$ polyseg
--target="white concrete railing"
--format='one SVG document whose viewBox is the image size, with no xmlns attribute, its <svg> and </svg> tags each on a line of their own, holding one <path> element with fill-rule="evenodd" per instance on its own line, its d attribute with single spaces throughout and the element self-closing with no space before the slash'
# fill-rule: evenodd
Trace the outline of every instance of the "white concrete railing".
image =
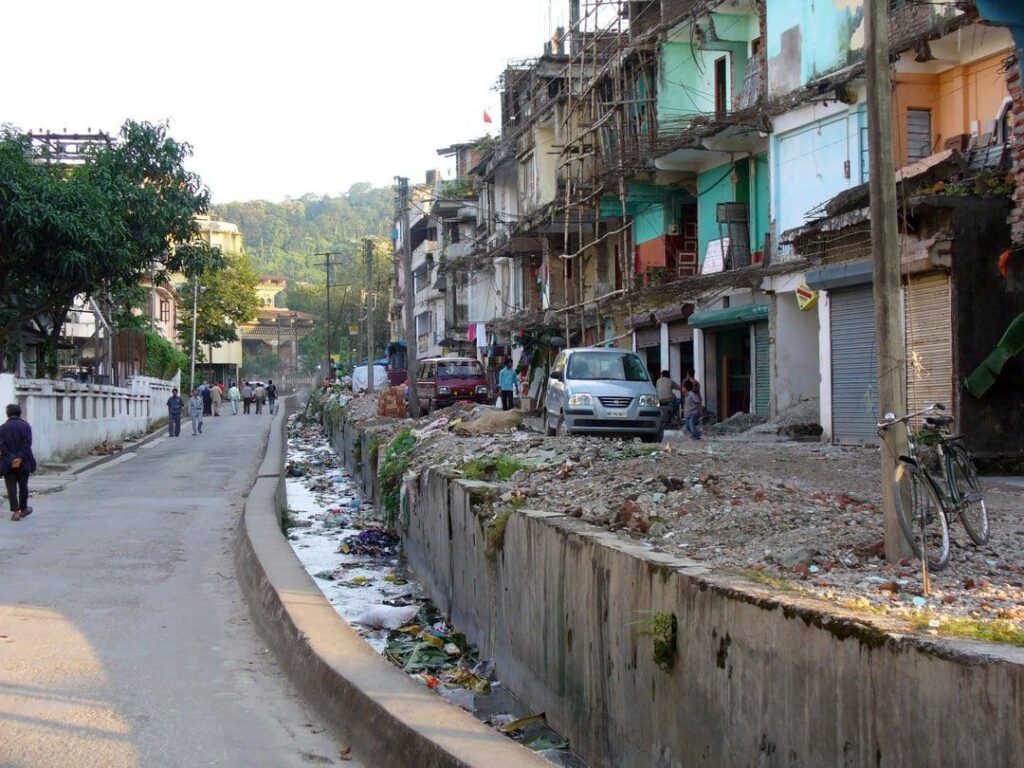
<svg viewBox="0 0 1024 768">
<path fill-rule="evenodd" d="M 65 460 L 85 453 L 103 441 L 119 442 L 129 435 L 146 431 L 158 419 L 166 415 L 166 403 L 172 388 L 179 386 L 180 373 L 171 381 L 147 377 L 135 377 L 129 380 L 126 387 L 87 384 L 68 380 L 61 381 L 16 378 L 13 374 L 0 374 L 0 419 L 6 418 L 3 411 L 8 403 L 18 403 L 22 410 L 22 416 L 33 428 L 33 450 L 38 463 Z"/>
</svg>

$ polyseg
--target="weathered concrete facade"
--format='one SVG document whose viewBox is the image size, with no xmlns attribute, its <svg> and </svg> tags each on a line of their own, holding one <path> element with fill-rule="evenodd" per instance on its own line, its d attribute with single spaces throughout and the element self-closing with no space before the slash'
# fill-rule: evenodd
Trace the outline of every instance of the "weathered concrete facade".
<svg viewBox="0 0 1024 768">
<path fill-rule="evenodd" d="M 838 616 L 791 596 L 781 596 L 741 578 L 714 574 L 700 564 L 650 551 L 610 533 L 565 516 L 536 511 L 514 512 L 498 540 L 477 512 L 491 490 L 486 484 L 452 479 L 433 470 L 407 482 L 408 509 L 400 519 L 409 565 L 432 598 L 496 665 L 503 683 L 572 740 L 576 750 L 595 766 L 998 766 L 1024 749 L 1024 651 L 1014 648 L 890 635 L 851 616 Z M 667 671 L 655 664 L 653 639 L 643 632 L 655 616 L 676 618 L 675 661 Z M 366 442 L 351 424 L 334 437 L 339 449 Z M 985 722 L 983 739 L 976 724 Z"/>
</svg>

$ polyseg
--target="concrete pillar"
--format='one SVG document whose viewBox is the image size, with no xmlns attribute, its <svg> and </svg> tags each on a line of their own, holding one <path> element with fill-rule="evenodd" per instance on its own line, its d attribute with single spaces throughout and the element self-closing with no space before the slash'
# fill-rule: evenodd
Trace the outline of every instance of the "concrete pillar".
<svg viewBox="0 0 1024 768">
<path fill-rule="evenodd" d="M 819 372 L 820 376 L 819 385 L 820 422 L 823 429 L 822 440 L 831 442 L 832 438 L 831 359 L 830 318 L 830 297 L 828 293 L 820 290 L 817 308 L 819 323 L 819 337 L 818 341 L 819 357 Z"/>
<path fill-rule="evenodd" d="M 707 401 L 707 395 L 705 392 L 704 384 L 706 381 L 705 358 L 705 343 L 703 330 L 699 329 L 694 329 L 693 333 L 694 355 L 694 366 L 695 378 L 701 383 L 705 404 Z"/>
<path fill-rule="evenodd" d="M 668 323 L 660 323 L 660 366 L 662 370 L 670 369 L 669 333 Z"/>
<path fill-rule="evenodd" d="M 7 405 L 16 403 L 15 390 L 15 375 L 8 373 L 4 373 L 0 375 L 0 418 L 6 418 L 4 411 Z"/>
</svg>

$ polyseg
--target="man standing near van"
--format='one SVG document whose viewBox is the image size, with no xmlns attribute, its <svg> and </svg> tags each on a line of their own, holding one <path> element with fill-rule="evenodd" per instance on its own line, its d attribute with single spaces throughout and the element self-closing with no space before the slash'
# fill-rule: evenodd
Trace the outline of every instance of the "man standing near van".
<svg viewBox="0 0 1024 768">
<path fill-rule="evenodd" d="M 511 410 L 513 406 L 514 391 L 517 381 L 517 377 L 510 357 L 506 362 L 505 367 L 500 370 L 498 380 L 503 411 Z"/>
</svg>

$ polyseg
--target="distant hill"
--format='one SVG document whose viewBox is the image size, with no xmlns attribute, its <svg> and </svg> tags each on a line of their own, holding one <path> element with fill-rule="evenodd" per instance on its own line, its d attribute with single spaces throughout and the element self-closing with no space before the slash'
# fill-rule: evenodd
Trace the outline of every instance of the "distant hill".
<svg viewBox="0 0 1024 768">
<path fill-rule="evenodd" d="M 273 202 L 259 200 L 232 202 L 213 206 L 210 213 L 215 217 L 238 225 L 242 231 L 245 247 L 254 265 L 261 273 L 282 275 L 296 279 L 323 282 L 324 270 L 315 264 L 324 260 L 312 257 L 313 253 L 327 251 L 355 252 L 361 237 L 387 236 L 391 231 L 395 205 L 393 188 L 372 186 L 368 182 L 351 185 L 348 192 L 339 197 L 306 195 L 296 200 Z"/>
</svg>

